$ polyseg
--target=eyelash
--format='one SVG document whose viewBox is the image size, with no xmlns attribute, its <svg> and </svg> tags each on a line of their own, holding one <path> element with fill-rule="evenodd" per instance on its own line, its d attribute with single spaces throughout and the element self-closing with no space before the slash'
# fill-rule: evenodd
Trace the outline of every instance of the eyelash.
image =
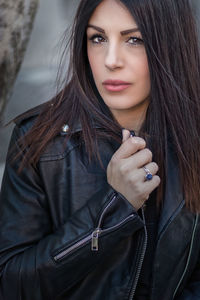
<svg viewBox="0 0 200 300">
<path fill-rule="evenodd" d="M 101 35 L 97 34 L 94 35 L 88 39 L 94 44 L 102 44 L 105 40 Z M 128 43 L 131 45 L 139 45 L 143 44 L 143 40 L 141 38 L 135 37 L 131 37 L 127 40 L 127 44 L 132 38 L 132 40 L 136 40 L 136 42 L 132 43 Z M 101 39 L 101 41 L 95 41 L 95 39 Z"/>
</svg>

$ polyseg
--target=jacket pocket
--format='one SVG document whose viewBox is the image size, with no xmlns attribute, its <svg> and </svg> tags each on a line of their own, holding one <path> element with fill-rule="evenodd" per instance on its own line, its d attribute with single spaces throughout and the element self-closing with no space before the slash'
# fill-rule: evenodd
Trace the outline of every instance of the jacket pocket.
<svg viewBox="0 0 200 300">
<path fill-rule="evenodd" d="M 91 243 L 91 251 L 99 251 L 99 238 L 116 230 L 127 223 L 134 218 L 134 214 L 132 214 L 128 216 L 118 223 L 110 228 L 102 229 L 102 221 L 105 214 L 110 207 L 116 199 L 115 195 L 112 199 L 106 206 L 102 212 L 99 219 L 97 227 L 90 233 L 77 242 L 76 242 L 72 245 L 71 246 L 64 249 L 53 256 L 54 261 L 57 262 L 61 261 L 67 257 L 69 255 L 73 254 L 78 250 L 90 243 Z"/>
</svg>

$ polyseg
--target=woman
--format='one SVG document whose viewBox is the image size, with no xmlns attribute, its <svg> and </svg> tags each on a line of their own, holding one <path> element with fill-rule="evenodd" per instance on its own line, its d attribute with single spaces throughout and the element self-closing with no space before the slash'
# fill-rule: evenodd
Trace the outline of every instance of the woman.
<svg viewBox="0 0 200 300">
<path fill-rule="evenodd" d="M 53 100 L 17 118 L 12 138 L 3 181 L 0 205 L 0 262 L 1 278 L 0 295 L 3 300 L 83 299 L 102 300 L 124 299 L 149 300 L 200 300 L 200 213 L 199 131 L 200 59 L 195 23 L 188 0 L 145 0 L 139 1 L 131 0 L 82 0 L 76 16 L 71 39 L 71 65 L 69 71 L 70 79 L 61 93 Z"/>
</svg>

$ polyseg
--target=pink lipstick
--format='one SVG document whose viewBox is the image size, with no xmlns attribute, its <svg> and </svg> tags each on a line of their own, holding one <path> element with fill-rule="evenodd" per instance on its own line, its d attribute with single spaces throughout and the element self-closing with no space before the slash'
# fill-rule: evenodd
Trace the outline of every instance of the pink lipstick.
<svg viewBox="0 0 200 300">
<path fill-rule="evenodd" d="M 103 84 L 108 91 L 117 92 L 122 91 L 128 88 L 131 84 L 129 82 L 125 82 L 120 80 L 107 80 L 103 82 Z"/>
</svg>

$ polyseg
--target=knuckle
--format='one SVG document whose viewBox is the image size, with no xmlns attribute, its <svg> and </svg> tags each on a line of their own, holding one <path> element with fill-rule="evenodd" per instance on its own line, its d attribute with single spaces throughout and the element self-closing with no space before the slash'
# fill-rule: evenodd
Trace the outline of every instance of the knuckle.
<svg viewBox="0 0 200 300">
<path fill-rule="evenodd" d="M 137 181 L 136 182 L 136 178 L 134 178 L 134 183 L 133 181 L 134 186 L 133 184 L 134 190 L 137 194 L 141 194 L 141 183 Z"/>
<path fill-rule="evenodd" d="M 122 164 L 119 166 L 119 171 L 122 175 L 126 175 L 127 173 L 127 169 L 126 165 Z"/>
<path fill-rule="evenodd" d="M 155 184 L 158 186 L 160 184 L 161 180 L 159 176 L 155 175 L 154 178 Z"/>
<path fill-rule="evenodd" d="M 158 163 L 152 162 L 152 166 L 156 173 L 158 171 L 159 169 L 159 168 L 157 164 Z"/>
<path fill-rule="evenodd" d="M 130 172 L 130 174 L 128 174 L 127 178 L 127 182 L 129 183 L 136 193 L 140 193 L 140 181 L 139 183 L 137 174 L 134 173 L 136 172 Z"/>
<path fill-rule="evenodd" d="M 115 164 L 117 160 L 115 156 L 113 155 L 110 161 L 111 166 L 112 165 Z"/>
<path fill-rule="evenodd" d="M 127 182 L 129 185 L 133 185 L 134 182 L 132 177 L 128 176 L 127 178 Z"/>
<path fill-rule="evenodd" d="M 130 139 L 129 140 L 130 143 L 135 144 L 143 144 L 141 145 L 146 146 L 146 143 L 144 139 L 143 138 L 134 136 L 135 137 L 133 137 Z"/>
<path fill-rule="evenodd" d="M 134 188 L 136 188 L 138 191 L 138 178 L 136 174 L 132 173 L 132 175 L 130 179 L 131 182 Z"/>
<path fill-rule="evenodd" d="M 127 183 L 128 183 L 130 187 L 131 185 L 131 189 L 134 190 L 135 195 L 136 194 L 140 194 L 141 193 L 139 184 L 136 177 L 134 176 L 129 176 L 127 179 Z"/>
<path fill-rule="evenodd" d="M 153 156 L 151 151 L 147 148 L 145 150 L 145 154 L 148 160 L 151 161 L 152 160 L 152 156 Z"/>
</svg>

